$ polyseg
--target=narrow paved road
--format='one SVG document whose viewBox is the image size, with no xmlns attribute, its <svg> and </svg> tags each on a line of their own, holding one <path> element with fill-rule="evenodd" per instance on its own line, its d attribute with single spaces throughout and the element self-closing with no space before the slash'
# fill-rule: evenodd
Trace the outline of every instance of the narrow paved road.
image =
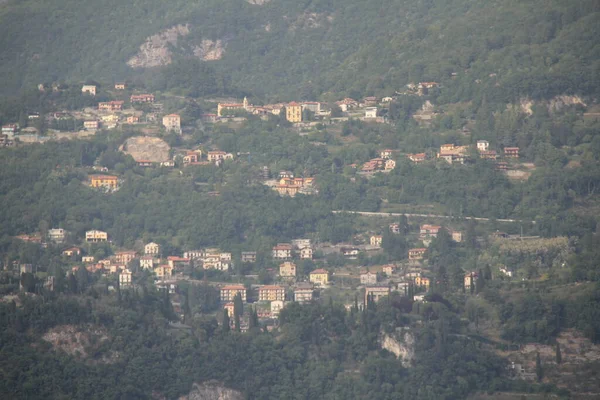
<svg viewBox="0 0 600 400">
<path fill-rule="evenodd" d="M 451 219 L 456 218 L 468 220 L 483 221 L 490 221 L 490 218 L 476 217 L 467 216 L 463 217 L 458 217 L 445 215 L 427 214 L 399 213 L 373 212 L 350 211 L 338 210 L 334 210 L 333 213 L 343 213 L 356 214 L 366 216 L 391 217 L 401 216 L 403 215 L 409 218 L 414 217 L 436 218 Z M 496 221 L 501 222 L 523 222 L 536 224 L 536 221 L 525 220 L 507 219 L 496 219 Z"/>
</svg>

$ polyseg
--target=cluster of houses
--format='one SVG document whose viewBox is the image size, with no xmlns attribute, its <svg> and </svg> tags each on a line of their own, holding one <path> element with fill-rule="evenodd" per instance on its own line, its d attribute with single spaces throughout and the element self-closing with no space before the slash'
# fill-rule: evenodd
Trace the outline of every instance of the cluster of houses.
<svg viewBox="0 0 600 400">
<path fill-rule="evenodd" d="M 191 165 L 208 165 L 212 164 L 219 165 L 226 160 L 232 160 L 234 157 L 234 155 L 221 150 L 212 150 L 205 153 L 202 149 L 198 149 L 194 150 L 185 150 L 175 155 L 174 158 L 181 157 L 184 166 Z M 206 156 L 204 159 L 204 155 Z"/>
<path fill-rule="evenodd" d="M 450 164 L 463 164 L 469 160 L 469 156 L 470 146 L 466 145 L 460 146 L 453 144 L 442 144 L 436 155 L 437 159 L 442 159 Z M 478 140 L 476 144 L 476 149 L 480 158 L 496 161 L 496 169 L 503 170 L 509 169 L 507 162 L 502 161 L 498 161 L 499 155 L 496 150 L 489 150 L 490 145 L 488 141 L 484 140 Z M 505 147 L 503 150 L 503 155 L 505 159 L 519 159 L 519 147 Z M 419 164 L 427 161 L 427 157 L 426 153 L 415 153 L 406 155 L 409 160 L 416 164 Z"/>
<path fill-rule="evenodd" d="M 38 132 L 37 128 L 31 126 L 24 128 L 20 127 L 18 123 L 7 123 L 9 124 L 2 125 L 0 135 L 0 147 L 14 147 L 16 144 L 17 133 L 20 141 L 30 141 L 31 138 L 35 138 Z M 30 113 L 28 116 L 28 121 L 34 122 L 40 118 L 39 113 Z"/>
<path fill-rule="evenodd" d="M 134 125 L 142 122 L 143 111 L 130 110 L 126 115 L 120 115 L 124 110 L 125 100 L 110 100 L 112 101 L 99 102 L 97 108 L 99 113 L 94 118 L 84 120 L 84 129 L 89 130 L 96 130 L 102 127 L 109 129 L 117 127 L 118 123 L 125 123 L 130 125 Z M 155 103 L 156 99 L 154 94 L 148 93 L 132 94 L 129 98 L 129 103 L 132 105 L 148 104 L 157 109 L 162 109 L 162 105 Z M 162 116 L 162 125 L 166 131 L 181 134 L 181 117 L 177 114 L 170 114 Z M 91 96 L 95 96 L 97 92 L 97 85 L 82 85 L 82 92 Z M 121 91 L 126 89 L 126 83 L 117 83 L 113 86 L 115 90 Z M 152 122 L 156 120 L 156 114 L 146 115 L 146 122 Z"/>
<path fill-rule="evenodd" d="M 295 239 L 288 243 L 279 243 L 271 248 L 271 258 L 280 262 L 275 284 L 261 285 L 249 285 L 216 283 L 222 307 L 233 317 L 234 301 L 239 294 L 243 303 L 249 303 L 260 319 L 276 319 L 288 302 L 307 303 L 318 297 L 319 290 L 327 288 L 331 285 L 331 276 L 328 270 L 317 268 L 308 273 L 308 280 L 303 280 L 305 271 L 299 271 L 295 260 L 313 260 L 313 247 L 310 239 Z M 85 254 L 83 248 L 69 247 L 63 250 L 63 256 L 79 263 L 72 268 L 73 273 L 82 267 L 89 271 L 117 277 L 120 289 L 133 286 L 132 278 L 138 269 L 148 271 L 154 275 L 156 286 L 171 293 L 176 293 L 177 281 L 194 269 L 229 271 L 232 266 L 232 254 L 216 248 L 188 250 L 180 256 L 173 255 L 163 258 L 159 244 L 151 242 L 143 246 L 143 252 L 127 249 L 117 251 L 111 256 L 97 261 L 94 256 Z M 395 291 L 419 301 L 424 300 L 424 295 L 433 283 L 427 269 L 425 260 L 428 244 L 445 229 L 454 241 L 462 242 L 462 233 L 439 225 L 421 224 L 418 237 L 425 247 L 408 248 L 408 263 L 388 264 L 381 267 L 381 272 L 363 271 L 360 275 L 360 286 L 364 291 L 364 305 L 371 301 L 376 302 Z M 85 233 L 85 243 L 97 243 L 108 242 L 109 238 L 106 232 L 98 230 L 90 230 Z M 67 243 L 68 232 L 61 228 L 54 228 L 47 231 L 46 238 L 55 243 Z M 466 291 L 473 291 L 478 279 L 478 272 L 467 272 L 464 276 L 464 287 Z M 242 263 L 256 263 L 257 252 L 245 251 L 239 256 Z M 371 235 L 368 243 L 375 248 L 382 246 L 383 235 Z M 241 319 L 241 331 L 248 329 L 250 316 L 247 312 Z M 389 224 L 389 229 L 392 234 L 401 232 L 399 224 Z M 511 271 L 500 271 L 510 277 Z M 27 237 L 33 241 L 37 239 Z"/>
<path fill-rule="evenodd" d="M 427 291 L 432 283 L 431 278 L 427 276 L 427 272 L 422 265 L 429 245 L 432 239 L 437 237 L 440 231 L 444 229 L 448 232 L 454 242 L 462 242 L 462 232 L 436 225 L 426 224 L 421 224 L 418 238 L 426 247 L 412 248 L 408 249 L 408 264 L 401 266 L 392 264 L 384 265 L 381 269 L 382 275 L 367 271 L 360 274 L 360 284 L 364 286 L 365 290 L 365 301 L 378 301 L 381 297 L 389 295 L 391 292 L 396 290 L 403 295 L 408 295 L 410 289 L 416 300 L 422 300 L 423 296 L 416 293 Z M 382 240 L 382 235 L 371 235 L 369 242 L 372 247 L 377 247 L 381 246 Z M 390 233 L 397 234 L 401 231 L 398 223 L 389 224 Z M 351 249 L 346 248 L 342 251 L 348 251 Z M 355 257 L 359 251 L 355 248 L 356 252 Z"/>
<path fill-rule="evenodd" d="M 443 159 L 450 164 L 458 163 L 463 165 L 468 158 L 469 146 L 457 146 L 453 144 L 444 144 L 440 146 L 440 150 L 437 154 L 437 158 Z M 476 144 L 476 148 L 480 158 L 496 161 L 498 157 L 497 151 L 489 149 L 489 142 L 485 140 L 479 140 Z M 519 159 L 519 147 L 504 147 L 504 157 L 508 159 Z M 507 163 L 503 162 L 497 164 L 498 169 L 506 169 Z"/>
<path fill-rule="evenodd" d="M 195 268 L 225 271 L 229 270 L 232 264 L 232 254 L 215 249 L 191 250 L 184 253 L 183 257 L 175 256 L 161 257 L 160 245 L 152 241 L 144 246 L 142 255 L 134 250 L 123 250 L 115 252 L 113 256 L 97 261 L 93 255 L 83 255 L 82 249 L 78 247 L 70 247 L 62 251 L 62 255 L 76 261 L 81 261 L 89 272 L 95 272 L 100 271 L 105 274 L 118 274 L 120 287 L 126 287 L 131 285 L 131 274 L 130 263 L 136 259 L 139 263 L 139 269 L 152 272 L 160 283 L 161 282 L 183 272 L 184 268 Z M 108 235 L 105 231 L 91 230 L 86 232 L 84 240 L 88 243 L 99 243 L 108 241 Z M 62 241 L 54 240 L 58 243 L 64 241 L 64 229 Z M 76 271 L 80 266 L 73 267 Z"/>
<path fill-rule="evenodd" d="M 215 117 L 215 119 L 226 117 L 229 115 L 234 114 L 238 111 L 242 111 L 250 114 L 265 117 L 272 115 L 276 116 L 285 115 L 286 120 L 292 123 L 298 123 L 303 121 L 303 114 L 306 109 L 318 116 L 322 116 L 329 115 L 321 110 L 321 103 L 317 102 L 303 102 L 299 103 L 295 102 L 270 104 L 259 106 L 253 105 L 249 103 L 245 96 L 241 103 L 218 103 L 217 108 L 217 115 L 212 115 L 208 114 L 207 117 Z"/>
<path fill-rule="evenodd" d="M 389 171 L 393 170 L 396 166 L 396 161 L 392 158 L 396 152 L 395 150 L 385 149 L 380 152 L 380 157 L 371 159 L 362 165 L 361 172 L 366 173 L 371 173 L 379 171 Z"/>
<path fill-rule="evenodd" d="M 410 83 L 406 85 L 407 89 L 408 89 L 408 93 L 415 94 L 420 96 L 424 96 L 428 94 L 430 90 L 435 89 L 440 87 L 440 84 L 436 82 L 420 82 L 418 83 Z"/>
<path fill-rule="evenodd" d="M 279 243 L 272 248 L 272 259 L 280 261 L 285 261 L 290 260 L 294 258 L 298 258 L 308 260 L 313 260 L 313 247 L 309 239 L 295 239 L 290 243 Z"/>
<path fill-rule="evenodd" d="M 158 121 L 158 116 L 154 112 L 146 114 L 143 121 L 144 111 L 132 109 L 125 109 L 126 104 L 124 100 L 112 100 L 106 101 L 98 102 L 96 111 L 84 112 L 85 113 L 73 112 L 55 112 L 47 115 L 48 120 L 62 120 L 75 117 L 83 120 L 83 129 L 89 131 L 95 131 L 101 128 L 112 129 L 116 128 L 120 124 L 135 125 L 144 122 L 154 122 Z M 2 134 L 7 136 L 0 137 L 0 144 L 7 146 L 15 144 L 12 138 L 15 134 L 38 133 L 36 129 L 32 127 L 30 132 L 26 130 L 31 128 L 21 129 L 20 130 L 17 124 L 8 124 L 2 127 Z M 132 106 L 142 104 L 147 104 L 152 105 L 153 110 L 162 110 L 162 105 L 155 102 L 155 98 L 154 94 L 144 93 L 139 94 L 132 94 L 129 98 L 129 104 Z M 181 133 L 181 117 L 177 114 L 170 114 L 162 116 L 162 125 L 166 131 Z M 96 96 L 99 88 L 95 85 L 87 84 L 82 86 L 81 93 L 91 96 Z M 126 86 L 124 83 L 118 83 L 114 85 L 115 90 L 125 90 Z M 35 113 L 28 116 L 31 120 L 41 117 Z"/>
<path fill-rule="evenodd" d="M 314 191 L 314 177 L 294 177 L 294 174 L 290 171 L 280 171 L 277 184 L 273 188 L 282 196 L 287 196 L 294 197 L 297 193 L 308 194 L 312 194 Z"/>
<path fill-rule="evenodd" d="M 250 296 L 256 300 L 252 305 L 256 311 L 259 319 L 278 318 L 280 312 L 289 302 L 296 302 L 302 304 L 309 303 L 315 299 L 319 289 L 328 285 L 329 281 L 329 272 L 323 269 L 316 269 L 310 272 L 308 281 L 296 282 L 296 264 L 286 261 L 280 265 L 279 272 L 280 279 L 286 283 L 266 285 L 254 285 L 249 288 L 241 284 L 228 284 L 219 288 L 220 299 L 223 309 L 227 310 L 229 317 L 234 315 L 234 301 L 237 296 L 245 303 L 249 302 Z M 241 330 L 245 331 L 248 327 L 248 315 L 241 317 Z M 233 326 L 233 319 L 229 322 Z"/>
<path fill-rule="evenodd" d="M 271 115 L 278 116 L 282 115 L 291 123 L 299 123 L 304 121 L 305 115 L 305 111 L 310 111 L 316 118 L 326 117 L 331 115 L 331 110 L 324 110 L 321 102 L 309 101 L 268 104 L 260 106 L 251 105 L 245 97 L 241 103 L 217 103 L 217 114 L 204 114 L 205 121 L 213 122 L 230 117 L 241 111 L 265 118 Z M 377 105 L 387 105 L 393 100 L 392 96 L 383 98 L 379 101 L 376 97 L 370 96 L 358 101 L 350 98 L 346 98 L 335 103 L 343 113 L 349 113 L 356 109 L 361 109 L 364 114 L 361 118 L 367 121 L 375 121 L 380 122 L 384 121 L 378 115 L 378 110 Z"/>
<path fill-rule="evenodd" d="M 120 112 L 124 111 L 124 101 L 120 100 L 118 101 L 98 102 L 98 109 L 99 112 L 96 119 L 88 119 L 84 121 L 84 128 L 88 130 L 95 130 L 100 128 L 101 126 L 108 129 L 116 128 L 118 123 L 125 123 L 129 125 L 135 125 L 142 122 L 143 111 L 130 110 L 127 115 L 121 116 Z M 162 126 L 166 131 L 181 134 L 181 116 L 173 113 L 162 116 Z M 136 104 L 150 104 L 160 110 L 162 106 L 155 103 L 155 96 L 152 94 L 132 94 L 129 99 L 132 106 Z M 154 113 L 146 116 L 146 122 L 154 122 L 157 117 Z"/>
</svg>

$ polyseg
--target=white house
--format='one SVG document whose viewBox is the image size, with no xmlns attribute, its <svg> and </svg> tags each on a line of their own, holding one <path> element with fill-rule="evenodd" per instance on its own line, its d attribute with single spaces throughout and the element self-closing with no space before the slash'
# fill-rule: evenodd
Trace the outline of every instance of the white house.
<svg viewBox="0 0 600 400">
<path fill-rule="evenodd" d="M 488 151 L 489 147 L 489 142 L 485 140 L 478 140 L 477 143 L 477 150 L 481 152 L 484 151 Z"/>
<path fill-rule="evenodd" d="M 365 108 L 365 119 L 373 119 L 377 118 L 377 107 L 369 107 Z"/>
<path fill-rule="evenodd" d="M 144 246 L 144 253 L 147 255 L 158 255 L 160 252 L 160 245 L 156 243 L 152 242 L 150 242 Z"/>
</svg>

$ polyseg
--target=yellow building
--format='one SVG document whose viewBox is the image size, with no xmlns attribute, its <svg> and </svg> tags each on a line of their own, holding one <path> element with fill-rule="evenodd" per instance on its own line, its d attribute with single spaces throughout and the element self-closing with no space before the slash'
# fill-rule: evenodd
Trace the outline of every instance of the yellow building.
<svg viewBox="0 0 600 400">
<path fill-rule="evenodd" d="M 374 235 L 370 237 L 370 245 L 372 246 L 381 247 L 382 243 L 383 237 L 382 235 Z"/>
<path fill-rule="evenodd" d="M 234 303 L 232 302 L 228 302 L 230 303 L 226 303 L 223 307 L 228 312 L 228 316 L 231 318 L 233 318 L 234 314 Z"/>
<path fill-rule="evenodd" d="M 317 269 L 313 271 L 312 271 L 309 276 L 309 280 L 311 283 L 323 285 L 327 285 L 329 276 L 328 271 L 327 271 L 323 269 Z"/>
<path fill-rule="evenodd" d="M 418 276 L 416 276 L 414 282 L 415 282 L 415 286 L 420 287 L 422 287 L 426 289 L 429 289 L 430 283 L 430 279 L 426 277 Z"/>
<path fill-rule="evenodd" d="M 478 276 L 478 272 L 471 272 L 464 275 L 464 287 L 466 290 L 470 290 L 472 286 L 475 286 L 475 283 Z"/>
<path fill-rule="evenodd" d="M 281 277 L 295 277 L 296 275 L 296 264 L 295 264 L 291 262 L 285 262 L 281 264 L 280 263 L 279 273 Z"/>
<path fill-rule="evenodd" d="M 119 122 L 120 118 L 118 115 L 114 114 L 108 114 L 110 115 L 105 115 L 101 116 L 101 120 L 104 122 L 110 123 L 114 123 Z"/>
<path fill-rule="evenodd" d="M 118 177 L 111 175 L 94 175 L 90 177 L 91 182 L 90 186 L 95 188 L 99 187 L 112 188 L 116 188 L 118 184 Z"/>
<path fill-rule="evenodd" d="M 154 268 L 154 272 L 158 279 L 163 279 L 171 277 L 173 268 L 166 264 L 164 264 Z"/>
<path fill-rule="evenodd" d="M 290 102 L 286 107 L 286 118 L 289 122 L 293 123 L 297 123 L 302 121 L 302 109 L 301 105 L 295 102 Z"/>
</svg>

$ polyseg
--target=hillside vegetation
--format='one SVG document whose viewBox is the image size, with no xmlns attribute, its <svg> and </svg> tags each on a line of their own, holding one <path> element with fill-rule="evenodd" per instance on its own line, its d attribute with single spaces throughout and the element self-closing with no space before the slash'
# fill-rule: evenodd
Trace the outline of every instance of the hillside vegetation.
<svg viewBox="0 0 600 400">
<path fill-rule="evenodd" d="M 38 0 L 9 1 L 0 8 L 0 72 L 4 78 L 0 87 L 3 92 L 13 92 L 43 82 L 92 79 L 106 81 L 127 79 L 151 84 L 156 90 L 174 87 L 190 88 L 190 81 L 199 86 L 196 95 L 249 92 L 261 96 L 287 98 L 314 98 L 329 92 L 337 95 L 390 94 L 410 82 L 437 81 L 448 87 L 441 102 L 469 100 L 484 93 L 498 102 L 526 96 L 541 98 L 567 93 L 596 94 L 600 91 L 600 46 L 595 38 L 600 37 L 600 4 L 593 0 L 570 2 L 551 0 L 473 2 L 464 0 L 438 1 L 376 0 L 371 2 L 322 0 L 301 3 L 285 0 L 277 0 L 258 5 L 239 0 L 189 2 L 145 0 L 126 3 L 108 0 L 49 3 Z M 127 64 L 138 52 L 146 39 L 176 25 L 187 26 L 164 45 L 176 74 L 160 74 L 161 67 L 132 69 Z M 197 60 L 219 58 L 213 62 Z"/>
</svg>

